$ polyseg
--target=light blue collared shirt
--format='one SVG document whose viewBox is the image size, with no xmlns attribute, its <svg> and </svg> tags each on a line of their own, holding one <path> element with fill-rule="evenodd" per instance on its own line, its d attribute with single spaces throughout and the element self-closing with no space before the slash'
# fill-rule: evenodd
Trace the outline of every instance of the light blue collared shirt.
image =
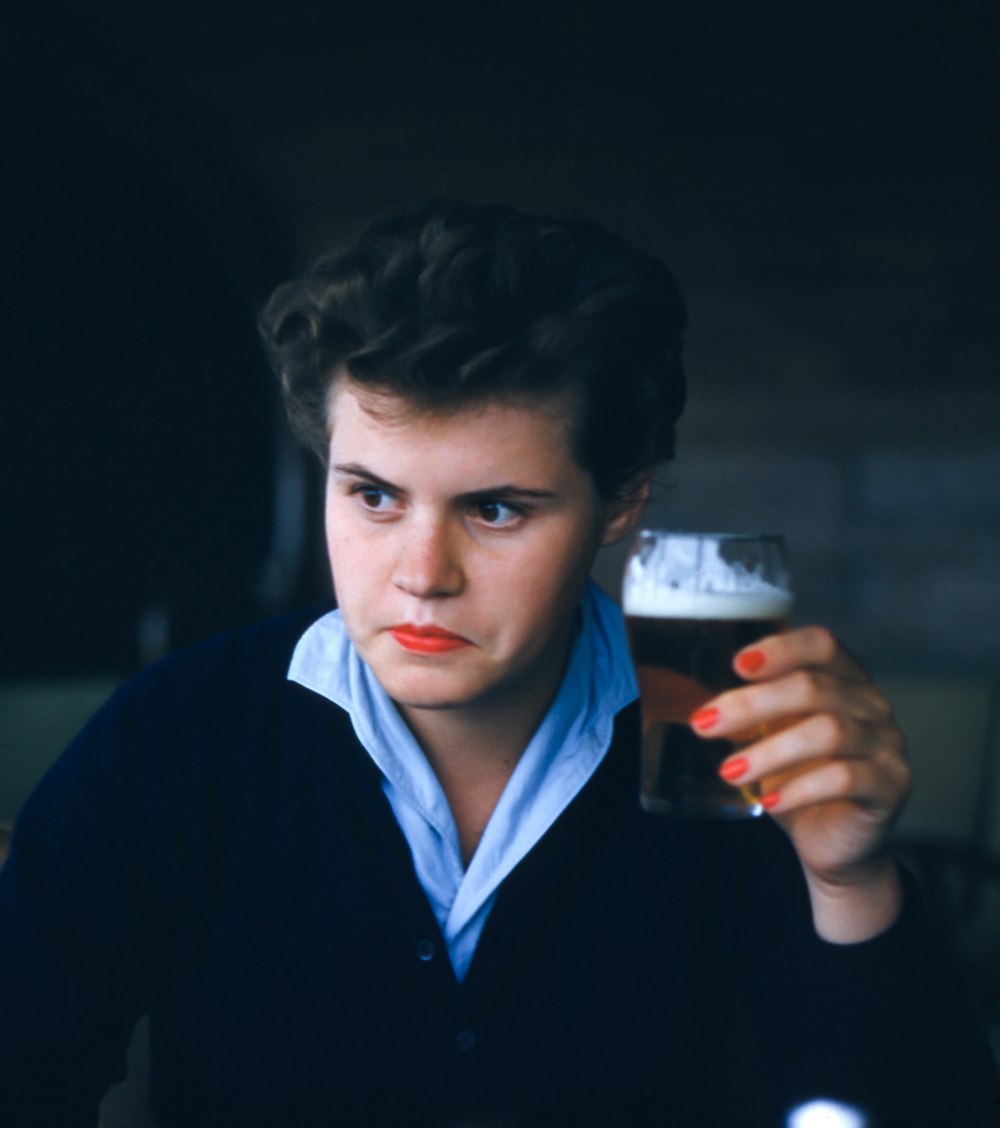
<svg viewBox="0 0 1000 1128">
<path fill-rule="evenodd" d="M 410 848 L 417 875 L 441 929 L 457 979 L 464 979 L 501 882 L 536 844 L 592 776 L 610 746 L 615 714 L 639 696 L 620 610 L 596 585 L 590 582 L 581 602 L 578 629 L 564 677 L 554 700 L 516 766 L 494 810 L 467 869 L 463 866 L 456 824 L 442 788 L 411 731 L 349 639 L 338 610 L 330 612 L 308 628 L 296 646 L 287 677 L 347 710 L 359 740 L 383 774 L 383 789 Z"/>
</svg>

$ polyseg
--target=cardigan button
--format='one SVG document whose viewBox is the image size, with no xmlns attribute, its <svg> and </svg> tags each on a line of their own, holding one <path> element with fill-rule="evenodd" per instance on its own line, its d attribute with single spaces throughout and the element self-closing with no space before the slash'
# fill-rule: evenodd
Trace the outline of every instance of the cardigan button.
<svg viewBox="0 0 1000 1128">
<path fill-rule="evenodd" d="M 417 941 L 416 948 L 416 954 L 418 959 L 422 962 L 428 962 L 433 959 L 436 950 L 433 941 L 425 938 Z"/>
<path fill-rule="evenodd" d="M 476 1044 L 476 1036 L 471 1030 L 463 1030 L 457 1034 L 455 1041 L 456 1047 L 459 1052 L 465 1053 L 473 1049 Z"/>
</svg>

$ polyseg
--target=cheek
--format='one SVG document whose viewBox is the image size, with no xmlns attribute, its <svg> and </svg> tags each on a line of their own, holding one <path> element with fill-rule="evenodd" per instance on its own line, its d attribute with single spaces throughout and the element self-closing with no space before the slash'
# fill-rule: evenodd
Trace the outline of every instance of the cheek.
<svg viewBox="0 0 1000 1128">
<path fill-rule="evenodd" d="M 342 610 L 349 611 L 366 603 L 377 572 L 376 556 L 369 546 L 365 546 L 360 539 L 342 530 L 334 534 L 332 526 L 327 524 L 327 557 L 337 601 Z"/>
<path fill-rule="evenodd" d="M 589 550 L 589 544 L 581 544 L 581 538 L 571 537 L 564 543 L 546 546 L 549 550 L 542 554 L 533 554 L 531 560 L 525 560 L 518 574 L 516 600 L 526 609 L 530 607 L 541 623 L 563 618 L 577 604 L 589 575 L 592 554 Z"/>
<path fill-rule="evenodd" d="M 330 561 L 351 561 L 363 555 L 364 550 L 360 547 L 360 543 L 364 538 L 360 537 L 354 514 L 342 504 L 342 499 L 337 499 L 333 502 L 327 501 L 325 516 L 325 532 L 327 552 Z"/>
</svg>

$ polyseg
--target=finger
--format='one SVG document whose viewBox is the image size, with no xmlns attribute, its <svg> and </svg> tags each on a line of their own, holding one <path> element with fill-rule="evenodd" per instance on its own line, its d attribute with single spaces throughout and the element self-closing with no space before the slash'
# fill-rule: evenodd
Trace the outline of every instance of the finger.
<svg viewBox="0 0 1000 1128">
<path fill-rule="evenodd" d="M 818 764 L 813 770 L 801 772 L 782 781 L 780 787 L 766 790 L 760 801 L 771 814 L 784 815 L 825 804 L 850 803 L 856 807 L 867 808 L 874 818 L 897 809 L 908 787 L 908 778 L 894 765 L 876 764 L 869 760 L 849 760 L 837 759 Z"/>
<path fill-rule="evenodd" d="M 784 726 L 790 720 L 818 713 L 828 713 L 871 723 L 893 726 L 892 706 L 872 682 L 847 682 L 824 671 L 799 669 L 782 677 L 727 691 L 710 700 L 689 719 L 698 734 L 714 738 L 724 736 L 740 739 L 743 733 L 756 734 L 769 727 Z"/>
<path fill-rule="evenodd" d="M 853 761 L 865 760 L 878 761 L 881 768 L 895 777 L 907 775 L 903 738 L 898 729 L 876 725 L 835 714 L 822 713 L 814 715 L 738 750 L 724 761 L 719 770 L 724 780 L 742 785 L 798 772 L 808 765 L 832 760 Z"/>
<path fill-rule="evenodd" d="M 803 627 L 766 637 L 737 653 L 733 663 L 735 671 L 749 682 L 778 677 L 800 668 L 823 669 L 832 675 L 852 682 L 864 682 L 870 680 L 867 671 L 825 627 Z"/>
</svg>

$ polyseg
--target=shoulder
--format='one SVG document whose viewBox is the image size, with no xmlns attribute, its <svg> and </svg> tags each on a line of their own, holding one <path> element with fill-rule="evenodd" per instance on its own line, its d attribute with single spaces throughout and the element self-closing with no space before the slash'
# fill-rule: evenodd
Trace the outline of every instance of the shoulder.
<svg viewBox="0 0 1000 1128">
<path fill-rule="evenodd" d="M 143 687 L 165 679 L 198 675 L 209 671 L 219 673 L 231 670 L 247 675 L 258 673 L 263 677 L 277 670 L 283 675 L 287 670 L 294 648 L 307 629 L 332 609 L 332 604 L 324 602 L 251 625 L 227 631 L 172 653 L 154 664 L 133 679 L 132 684 Z"/>
<path fill-rule="evenodd" d="M 100 708 L 60 759 L 60 772 L 127 779 L 134 786 L 166 786 L 169 778 L 197 778 L 218 774 L 220 790 L 226 775 L 251 773 L 253 764 L 284 746 L 297 743 L 316 710 L 325 706 L 326 721 L 340 731 L 339 709 L 286 679 L 292 653 L 303 632 L 330 608 L 315 606 L 243 628 L 229 631 L 169 655 L 129 680 Z"/>
<path fill-rule="evenodd" d="M 26 804 L 21 816 L 44 827 L 44 837 L 65 842 L 67 835 L 52 829 L 86 825 L 118 828 L 108 834 L 130 834 L 130 841 L 192 839 L 236 824 L 255 796 L 269 794 L 279 781 L 298 771 L 308 780 L 312 763 L 331 747 L 350 748 L 350 720 L 337 706 L 287 680 L 287 667 L 299 636 L 329 608 L 317 606 L 220 635 L 167 656 L 128 681 L 102 706 L 53 765 Z"/>
<path fill-rule="evenodd" d="M 193 707 L 213 702 L 223 709 L 239 700 L 242 705 L 281 692 L 296 644 L 307 629 L 330 610 L 331 604 L 319 604 L 248 626 L 230 630 L 175 652 L 158 661 L 125 683 L 111 699 L 108 706 L 113 711 L 144 710 L 160 707 L 170 710 L 183 704 L 187 713 Z"/>
</svg>

